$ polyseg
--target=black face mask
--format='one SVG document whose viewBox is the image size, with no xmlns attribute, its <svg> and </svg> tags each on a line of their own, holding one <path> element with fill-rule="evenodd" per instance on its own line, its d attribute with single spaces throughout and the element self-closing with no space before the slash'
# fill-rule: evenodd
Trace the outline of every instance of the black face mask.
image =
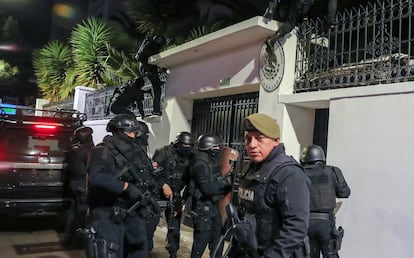
<svg viewBox="0 0 414 258">
<path fill-rule="evenodd" d="M 208 150 L 208 152 L 211 157 L 216 157 L 214 158 L 220 157 L 221 153 L 221 150 L 219 149 L 210 149 L 212 150 Z"/>
<path fill-rule="evenodd" d="M 188 156 L 193 152 L 192 147 L 187 147 L 179 145 L 177 148 L 177 152 L 179 155 L 187 157 Z"/>
<path fill-rule="evenodd" d="M 135 139 L 136 143 L 140 145 L 148 146 L 148 140 L 149 136 L 146 134 L 144 134 L 136 138 Z"/>
</svg>

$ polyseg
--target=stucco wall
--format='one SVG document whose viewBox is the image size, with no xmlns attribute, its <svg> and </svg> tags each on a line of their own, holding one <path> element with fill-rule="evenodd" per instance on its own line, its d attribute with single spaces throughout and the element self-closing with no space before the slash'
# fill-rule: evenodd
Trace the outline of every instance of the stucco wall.
<svg viewBox="0 0 414 258">
<path fill-rule="evenodd" d="M 370 258 L 413 257 L 412 247 L 412 231 L 414 227 L 414 221 L 412 217 L 414 210 L 411 199 L 414 194 L 413 143 L 414 119 L 412 115 L 414 108 L 414 92 L 404 94 L 349 98 L 343 98 L 331 101 L 327 159 L 328 163 L 338 165 L 343 171 L 352 191 L 350 198 L 345 200 L 337 216 L 337 223 L 345 228 L 345 234 L 341 256 L 347 258 L 361 257 Z"/>
</svg>

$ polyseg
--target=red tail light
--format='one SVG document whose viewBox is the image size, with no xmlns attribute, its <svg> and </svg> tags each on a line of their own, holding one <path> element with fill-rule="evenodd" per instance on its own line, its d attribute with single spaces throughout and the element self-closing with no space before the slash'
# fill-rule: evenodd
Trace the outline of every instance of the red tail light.
<svg viewBox="0 0 414 258">
<path fill-rule="evenodd" d="M 39 137 L 44 137 L 42 136 L 50 137 L 56 135 L 56 134 L 58 130 L 58 126 L 54 124 L 42 123 L 37 123 L 32 125 L 35 132 L 35 135 Z"/>
<path fill-rule="evenodd" d="M 33 126 L 35 127 L 34 128 L 41 131 L 55 131 L 57 128 L 57 126 L 55 125 L 37 124 Z"/>
</svg>

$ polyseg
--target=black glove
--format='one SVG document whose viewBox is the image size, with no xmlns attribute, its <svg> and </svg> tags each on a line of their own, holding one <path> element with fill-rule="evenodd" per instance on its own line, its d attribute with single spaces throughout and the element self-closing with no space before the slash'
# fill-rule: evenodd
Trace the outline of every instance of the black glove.
<svg viewBox="0 0 414 258">
<path fill-rule="evenodd" d="M 222 186 L 224 187 L 228 187 L 232 185 L 232 177 L 230 173 L 228 175 L 219 177 L 218 179 L 218 183 Z"/>
<path fill-rule="evenodd" d="M 132 184 L 128 184 L 128 186 L 125 192 L 130 200 L 133 201 L 137 201 L 141 199 L 142 198 L 142 194 L 141 190 L 134 185 Z"/>
</svg>

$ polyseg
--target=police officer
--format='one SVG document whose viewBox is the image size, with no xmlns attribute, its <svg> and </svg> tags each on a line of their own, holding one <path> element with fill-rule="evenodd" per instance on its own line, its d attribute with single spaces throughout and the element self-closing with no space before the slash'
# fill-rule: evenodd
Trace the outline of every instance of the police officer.
<svg viewBox="0 0 414 258">
<path fill-rule="evenodd" d="M 302 149 L 301 158 L 301 162 L 305 169 L 305 172 L 309 177 L 311 181 L 311 199 L 309 229 L 308 233 L 311 245 L 311 258 L 320 257 L 320 251 L 324 258 L 332 258 L 339 257 L 338 252 L 343 232 L 337 230 L 335 223 L 335 215 L 333 211 L 336 204 L 336 198 L 348 198 L 350 194 L 350 190 L 341 171 L 338 167 L 326 165 L 325 153 L 321 147 L 317 145 L 311 145 Z"/>
<path fill-rule="evenodd" d="M 87 209 L 86 194 L 86 183 L 87 163 L 90 150 L 94 145 L 93 138 L 92 140 L 93 129 L 89 127 L 81 126 L 74 131 L 73 135 L 72 144 L 68 152 L 67 159 L 68 166 L 67 169 L 67 178 L 72 199 L 71 205 L 66 215 L 66 227 L 64 237 L 64 245 L 79 245 L 81 240 L 76 237 L 76 229 L 85 227 L 85 217 Z"/>
<path fill-rule="evenodd" d="M 137 121 L 142 125 L 143 131 L 142 135 L 141 135 L 135 139 L 137 144 L 139 145 L 142 151 L 145 155 L 148 162 L 152 163 L 152 170 L 147 170 L 140 175 L 145 188 L 148 189 L 146 193 L 150 196 L 154 204 L 147 214 L 145 214 L 146 230 L 146 235 L 148 246 L 148 251 L 151 251 L 153 248 L 153 238 L 156 228 L 160 221 L 161 209 L 156 201 L 160 200 L 159 199 L 159 194 L 161 189 L 165 189 L 165 184 L 166 180 L 165 175 L 165 171 L 163 167 L 159 166 L 157 162 L 153 161 L 150 156 L 148 147 L 149 143 L 149 129 L 146 123 L 142 121 Z M 140 234 L 140 231 L 135 233 Z"/>
<path fill-rule="evenodd" d="M 189 164 L 193 149 L 194 141 L 192 134 L 189 132 L 180 132 L 176 137 L 175 142 L 156 150 L 153 157 L 153 160 L 166 170 L 166 185 L 163 186 L 163 193 L 160 199 L 169 202 L 165 210 L 165 216 L 168 227 L 167 237 L 168 241 L 166 248 L 170 254 L 170 258 L 176 258 L 180 240 L 180 229 L 182 213 L 182 203 L 183 201 L 181 193 L 183 189 L 187 184 L 189 172 Z"/>
<path fill-rule="evenodd" d="M 307 14 L 312 4 L 313 0 L 288 0 L 290 1 L 282 0 L 273 0 L 269 1 L 269 5 L 264 15 L 263 16 L 268 19 L 273 19 L 283 23 L 279 27 L 277 31 L 270 37 L 265 41 L 266 45 L 266 50 L 270 55 L 274 55 L 274 45 L 278 39 L 283 38 L 287 33 L 291 32 L 296 25 L 301 21 L 305 14 Z"/>
<path fill-rule="evenodd" d="M 310 183 L 301 166 L 291 157 L 286 155 L 284 144 L 280 142 L 280 129 L 276 121 L 266 114 L 256 113 L 244 118 L 243 125 L 245 135 L 244 139 L 245 149 L 250 161 L 243 169 L 240 176 L 240 184 L 238 190 L 238 197 L 240 201 L 239 212 L 246 223 L 237 228 L 235 236 L 237 249 L 236 247 L 231 257 L 267 257 L 276 258 L 307 257 L 307 251 L 304 243 L 307 233 L 309 214 L 309 200 Z"/>
<path fill-rule="evenodd" d="M 111 111 L 115 114 L 119 114 L 123 113 L 132 115 L 134 114 L 129 108 L 133 103 L 137 103 L 138 109 L 142 119 L 145 115 L 143 106 L 144 94 L 147 92 L 142 89 L 144 85 L 144 78 L 140 77 L 126 83 L 115 89 L 114 93 L 110 100 L 110 104 L 107 111 L 106 110 L 106 115 L 109 115 L 109 111 Z"/>
<path fill-rule="evenodd" d="M 141 68 L 143 75 L 147 77 L 150 81 L 152 85 L 153 93 L 153 115 L 162 115 L 161 106 L 161 87 L 163 83 L 160 79 L 160 75 L 159 68 L 155 65 L 149 64 L 148 59 L 151 56 L 156 54 L 160 52 L 162 48 L 166 45 L 167 41 L 162 35 L 156 35 L 152 37 L 147 35 L 142 42 L 138 51 L 135 57 L 136 60 L 141 62 Z"/>
<path fill-rule="evenodd" d="M 217 203 L 226 194 L 231 191 L 232 182 L 231 175 L 221 176 L 220 167 L 220 145 L 218 137 L 210 134 L 199 136 L 197 146 L 198 151 L 194 155 L 190 163 L 190 175 L 189 190 L 192 200 L 191 209 L 191 214 L 193 221 L 194 228 L 193 235 L 193 242 L 191 254 L 191 258 L 201 257 L 208 244 L 210 255 L 219 243 L 222 230 L 222 223 Z M 220 245 L 218 254 L 221 254 L 222 247 Z"/>
<path fill-rule="evenodd" d="M 146 154 L 138 144 L 136 140 L 143 135 L 145 128 L 136 120 L 135 116 L 127 114 L 118 114 L 107 123 L 107 131 L 112 133 L 112 136 L 106 135 L 103 142 L 91 150 L 88 172 L 88 194 L 90 210 L 91 229 L 92 235 L 86 247 L 87 256 L 97 258 L 147 257 L 148 251 L 148 245 L 146 237 L 146 222 L 144 218 L 150 211 L 152 202 L 146 193 L 148 189 L 141 177 L 148 175 L 147 171 L 152 171 L 152 165 Z"/>
</svg>

